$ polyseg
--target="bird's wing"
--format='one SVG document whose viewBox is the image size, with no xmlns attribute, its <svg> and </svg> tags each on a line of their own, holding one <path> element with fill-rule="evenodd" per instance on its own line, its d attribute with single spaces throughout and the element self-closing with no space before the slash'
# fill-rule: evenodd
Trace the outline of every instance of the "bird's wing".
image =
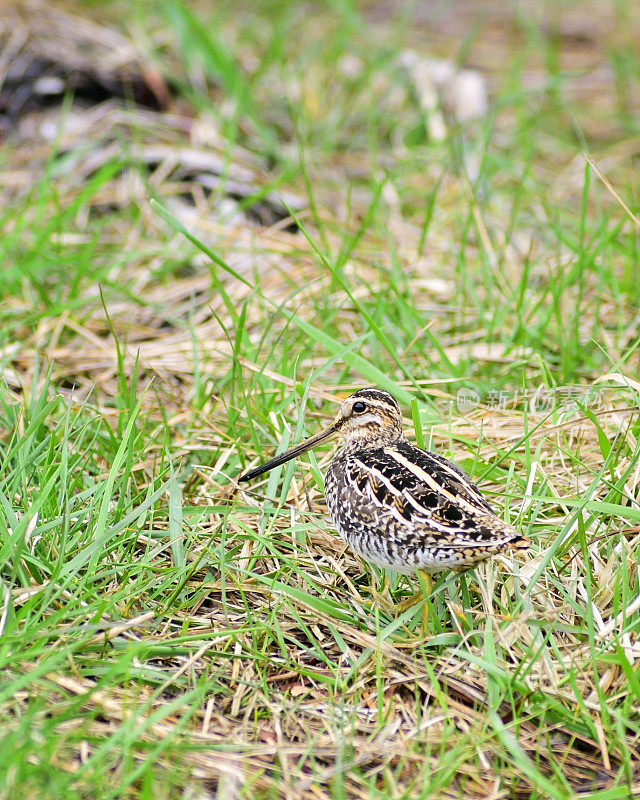
<svg viewBox="0 0 640 800">
<path fill-rule="evenodd" d="M 391 516 L 402 526 L 413 529 L 418 536 L 444 542 L 453 547 L 467 547 L 471 541 L 478 546 L 493 546 L 498 541 L 506 541 L 519 536 L 517 532 L 497 517 L 481 493 L 457 467 L 442 457 L 405 443 L 399 445 L 364 450 L 348 457 L 343 463 L 343 477 L 352 505 L 359 506 L 367 516 L 376 507 L 379 518 Z"/>
</svg>

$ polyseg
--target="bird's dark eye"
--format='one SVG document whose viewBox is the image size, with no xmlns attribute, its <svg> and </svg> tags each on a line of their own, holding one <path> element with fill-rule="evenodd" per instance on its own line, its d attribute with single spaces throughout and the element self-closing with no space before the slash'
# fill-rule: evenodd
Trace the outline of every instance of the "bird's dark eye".
<svg viewBox="0 0 640 800">
<path fill-rule="evenodd" d="M 361 401 L 357 401 L 353 404 L 352 409 L 354 413 L 363 413 L 366 409 L 366 404 Z"/>
</svg>

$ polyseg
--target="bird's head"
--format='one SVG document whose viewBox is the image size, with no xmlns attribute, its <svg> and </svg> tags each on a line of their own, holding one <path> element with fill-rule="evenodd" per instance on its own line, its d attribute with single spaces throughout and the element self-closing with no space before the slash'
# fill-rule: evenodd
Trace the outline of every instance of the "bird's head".
<svg viewBox="0 0 640 800">
<path fill-rule="evenodd" d="M 238 481 L 245 481 L 258 476 L 286 462 L 316 446 L 335 437 L 343 447 L 349 450 L 355 450 L 372 447 L 381 447 L 392 444 L 403 437 L 402 424 L 402 415 L 397 401 L 388 392 L 378 389 L 369 388 L 359 390 L 344 400 L 335 419 L 329 426 L 315 435 L 301 442 L 285 452 L 240 476 Z"/>
</svg>

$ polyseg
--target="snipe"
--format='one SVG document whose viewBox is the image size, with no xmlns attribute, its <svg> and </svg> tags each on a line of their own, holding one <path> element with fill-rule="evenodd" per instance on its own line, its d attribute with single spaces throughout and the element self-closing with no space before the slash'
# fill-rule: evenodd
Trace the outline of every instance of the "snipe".
<svg viewBox="0 0 640 800">
<path fill-rule="evenodd" d="M 238 477 L 240 481 L 250 480 L 335 436 L 341 444 L 326 471 L 325 492 L 329 514 L 340 536 L 365 560 L 395 572 L 409 574 L 419 571 L 427 574 L 445 570 L 461 570 L 511 548 L 524 550 L 529 541 L 496 515 L 479 490 L 458 467 L 439 455 L 419 448 L 408 442 L 403 434 L 401 410 L 395 399 L 385 391 L 369 388 L 357 391 L 343 402 L 335 419 L 325 430 Z"/>
</svg>

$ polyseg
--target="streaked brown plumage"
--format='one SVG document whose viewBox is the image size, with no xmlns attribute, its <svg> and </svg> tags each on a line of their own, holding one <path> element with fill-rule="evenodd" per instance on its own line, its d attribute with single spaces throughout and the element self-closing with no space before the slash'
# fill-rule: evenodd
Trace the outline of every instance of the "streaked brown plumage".
<svg viewBox="0 0 640 800">
<path fill-rule="evenodd" d="M 384 390 L 361 389 L 344 401 L 336 418 L 329 427 L 280 455 L 240 476 L 242 482 L 257 476 L 334 436 L 338 437 L 341 445 L 328 467 L 325 480 L 325 493 L 330 516 L 339 534 L 364 559 L 392 571 L 409 574 L 419 570 L 428 573 L 469 567 L 491 556 L 512 549 L 527 549 L 528 541 L 495 514 L 479 490 L 458 467 L 442 457 L 408 443 L 403 433 L 401 411 L 395 399 Z"/>
</svg>

